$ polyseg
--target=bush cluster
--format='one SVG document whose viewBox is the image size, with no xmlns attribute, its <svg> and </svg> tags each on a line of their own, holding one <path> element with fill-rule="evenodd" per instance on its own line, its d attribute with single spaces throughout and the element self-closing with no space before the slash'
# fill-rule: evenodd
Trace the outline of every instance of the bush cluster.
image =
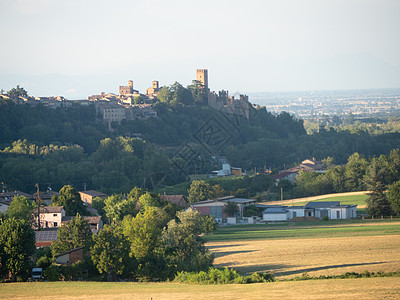
<svg viewBox="0 0 400 300">
<path fill-rule="evenodd" d="M 327 275 L 329 276 L 322 275 L 314 277 L 311 276 L 306 272 L 299 276 L 289 279 L 289 281 L 315 280 L 324 279 L 346 279 L 361 278 L 382 277 L 400 277 L 400 271 L 394 272 L 390 272 L 386 273 L 382 272 L 373 272 L 365 271 L 361 273 L 353 272 L 347 272 L 343 274 L 339 275 Z"/>
<path fill-rule="evenodd" d="M 210 267 L 207 272 L 203 271 L 199 272 L 187 272 L 183 271 L 178 273 L 175 277 L 174 281 L 181 283 L 188 283 L 211 284 L 241 284 L 254 283 L 271 282 L 275 281 L 274 275 L 271 273 L 262 273 L 256 272 L 249 276 L 242 276 L 236 271 L 232 269 L 227 268 L 221 269 Z"/>
</svg>

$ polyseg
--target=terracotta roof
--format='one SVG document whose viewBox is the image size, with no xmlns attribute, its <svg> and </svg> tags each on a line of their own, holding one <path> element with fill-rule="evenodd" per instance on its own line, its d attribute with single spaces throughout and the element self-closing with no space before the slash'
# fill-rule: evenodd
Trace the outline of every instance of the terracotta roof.
<svg viewBox="0 0 400 300">
<path fill-rule="evenodd" d="M 181 207 L 186 207 L 187 205 L 187 201 L 184 196 L 185 195 L 161 195 L 160 198 L 161 200 L 165 200 L 169 202 L 177 205 Z"/>
</svg>

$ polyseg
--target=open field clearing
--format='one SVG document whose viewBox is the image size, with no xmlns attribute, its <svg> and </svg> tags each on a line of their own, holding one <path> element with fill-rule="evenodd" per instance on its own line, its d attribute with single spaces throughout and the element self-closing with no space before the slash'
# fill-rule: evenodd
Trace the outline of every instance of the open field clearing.
<svg viewBox="0 0 400 300">
<path fill-rule="evenodd" d="M 258 284 L 236 285 L 197 285 L 166 283 L 111 283 L 89 282 L 56 282 L 0 284 L 0 299 L 7 299 L 93 299 L 208 299 L 337 299 L 399 299 L 400 291 L 400 278 L 366 278 L 364 279 L 342 279 L 313 281 L 315 280 L 291 282 L 279 282 Z"/>
<path fill-rule="evenodd" d="M 366 200 L 368 196 L 366 191 L 362 191 L 360 192 L 339 193 L 333 194 L 329 194 L 309 197 L 293 199 L 289 200 L 280 201 L 264 202 L 259 204 L 274 205 L 286 205 L 291 206 L 292 204 L 299 205 L 303 205 L 311 201 L 339 201 L 343 204 L 347 205 L 350 204 L 356 204 L 360 206 L 366 206 Z"/>
<path fill-rule="evenodd" d="M 227 226 L 221 227 L 212 234 L 204 237 L 207 242 L 215 242 L 263 239 L 291 239 L 341 237 L 373 236 L 390 235 L 400 235 L 400 220 L 396 219 L 390 220 L 368 220 L 328 221 L 302 222 L 296 222 L 295 224 L 288 222 L 278 224 L 256 225 L 247 225 Z"/>
<path fill-rule="evenodd" d="M 216 258 L 214 262 L 214 267 L 232 267 L 244 274 L 249 274 L 258 271 L 266 272 L 270 271 L 274 272 L 277 278 L 288 278 L 301 275 L 306 272 L 311 276 L 328 275 L 338 275 L 347 272 L 356 272 L 361 273 L 366 270 L 373 272 L 387 272 L 400 270 L 400 258 L 399 254 L 400 244 L 400 234 L 391 236 L 380 236 L 358 237 L 305 239 L 265 240 L 213 243 L 206 244 L 215 254 Z"/>
</svg>

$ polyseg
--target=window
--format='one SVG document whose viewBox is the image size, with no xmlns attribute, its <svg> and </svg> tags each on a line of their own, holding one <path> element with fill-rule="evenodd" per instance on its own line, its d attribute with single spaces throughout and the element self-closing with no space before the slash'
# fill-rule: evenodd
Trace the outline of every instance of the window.
<svg viewBox="0 0 400 300">
<path fill-rule="evenodd" d="M 340 219 L 340 211 L 337 211 L 336 214 L 336 218 L 339 219 Z"/>
<path fill-rule="evenodd" d="M 54 222 L 54 227 L 57 227 L 58 225 L 58 223 L 56 222 Z"/>
<path fill-rule="evenodd" d="M 53 217 L 57 217 L 58 214 L 55 213 L 54 215 L 53 213 Z"/>
</svg>

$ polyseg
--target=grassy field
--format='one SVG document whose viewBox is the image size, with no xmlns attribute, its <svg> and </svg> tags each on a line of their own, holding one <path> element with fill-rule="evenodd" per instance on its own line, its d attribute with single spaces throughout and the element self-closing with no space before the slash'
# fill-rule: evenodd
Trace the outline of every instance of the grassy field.
<svg viewBox="0 0 400 300">
<path fill-rule="evenodd" d="M 332 220 L 328 221 L 302 222 L 291 223 L 287 222 L 279 224 L 242 225 L 232 226 L 225 226 L 218 229 L 211 235 L 205 236 L 204 239 L 209 242 L 226 241 L 251 240 L 261 239 L 265 240 L 276 239 L 292 239 L 315 238 L 364 236 L 387 235 L 400 235 L 400 222 L 397 218 L 392 220 L 344 220 L 336 221 Z"/>
<path fill-rule="evenodd" d="M 311 276 L 328 275 L 338 275 L 347 272 L 356 272 L 360 273 L 366 270 L 373 272 L 388 272 L 400 270 L 400 259 L 399 255 L 400 243 L 400 220 L 349 220 L 344 222 L 336 221 L 300 222 L 293 224 L 228 226 L 219 229 L 212 235 L 206 237 L 208 241 L 207 247 L 214 252 L 216 258 L 214 263 L 215 267 L 233 267 L 243 274 L 249 274 L 256 271 L 265 272 L 272 271 L 279 278 L 288 278 L 301 275 L 306 272 Z"/>
<path fill-rule="evenodd" d="M 274 272 L 278 280 L 291 278 L 306 273 L 312 276 L 342 274 L 346 272 L 387 272 L 400 270 L 400 220 L 346 220 L 348 221 L 307 222 L 289 223 L 270 225 L 243 225 L 222 227 L 214 234 L 206 237 L 209 241 L 206 245 L 216 256 L 215 267 L 233 267 L 243 274 L 249 274 L 255 271 Z M 380 278 L 312 280 L 300 281 L 279 281 L 271 283 L 239 285 L 199 285 L 168 283 L 134 283 L 122 282 L 112 283 L 90 282 L 62 282 L 16 283 L 0 284 L 0 299 L 146 299 L 204 299 L 208 298 L 231 299 L 348 299 L 400 299 L 400 279 L 395 277 Z"/>
<path fill-rule="evenodd" d="M 279 282 L 259 284 L 237 285 L 192 285 L 169 283 L 130 283 L 66 282 L 23 283 L 5 284 L 0 284 L 0 299 L 39 299 L 43 300 L 56 299 L 184 299 L 312 299 L 399 299 L 400 291 L 400 285 L 399 278 L 367 278 L 365 279 L 341 279 L 316 281 L 312 280 L 293 282 Z"/>
<path fill-rule="evenodd" d="M 270 202 L 265 202 L 262 204 L 273 204 L 275 205 L 280 204 L 289 206 L 296 205 L 304 205 L 311 201 L 325 202 L 330 201 L 340 201 L 344 205 L 349 205 L 354 204 L 358 205 L 357 210 L 358 214 L 365 214 L 367 205 L 366 200 L 369 196 L 364 192 L 360 192 L 356 193 L 352 192 L 353 193 L 344 193 L 337 196 L 334 194 L 316 196 L 304 198 L 300 198 L 291 200 L 278 201 Z"/>
<path fill-rule="evenodd" d="M 348 205 L 355 204 L 361 207 L 365 207 L 366 205 L 366 200 L 368 197 L 368 195 L 353 195 L 349 196 L 339 196 L 335 197 L 323 198 L 315 201 L 322 202 L 335 201 L 339 201 L 344 205 Z M 304 205 L 308 203 L 310 201 L 302 201 L 304 202 L 298 202 L 294 204 L 296 205 Z M 287 205 L 291 205 L 289 202 Z"/>
</svg>

